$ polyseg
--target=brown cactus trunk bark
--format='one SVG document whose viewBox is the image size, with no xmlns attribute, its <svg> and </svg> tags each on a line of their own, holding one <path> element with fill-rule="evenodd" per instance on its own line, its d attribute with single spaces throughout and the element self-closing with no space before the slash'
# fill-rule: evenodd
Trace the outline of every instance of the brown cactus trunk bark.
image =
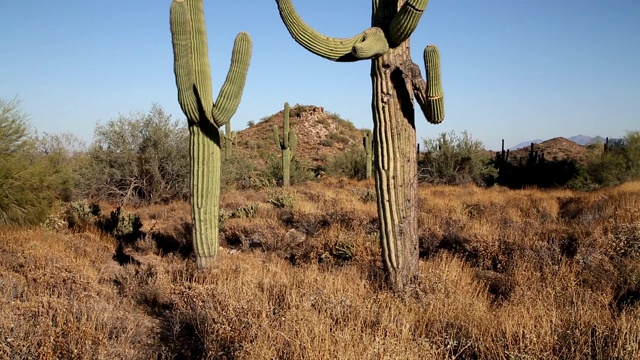
<svg viewBox="0 0 640 360">
<path fill-rule="evenodd" d="M 406 70 L 407 65 L 412 63 L 409 48 L 409 40 L 390 50 L 385 54 L 372 60 L 371 74 L 373 91 L 372 104 L 374 127 L 375 184 L 377 193 L 380 239 L 383 263 L 386 272 L 388 285 L 395 291 L 404 291 L 416 280 L 419 270 L 418 266 L 419 258 L 417 227 L 417 180 L 415 114 L 413 102 L 413 89 L 411 83 L 411 77 Z M 386 28 L 404 0 L 374 0 L 374 12 L 372 25 Z"/>
</svg>

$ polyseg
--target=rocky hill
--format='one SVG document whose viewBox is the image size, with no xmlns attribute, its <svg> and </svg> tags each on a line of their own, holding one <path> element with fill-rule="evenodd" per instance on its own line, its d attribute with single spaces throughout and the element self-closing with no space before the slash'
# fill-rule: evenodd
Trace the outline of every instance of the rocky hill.
<svg viewBox="0 0 640 360">
<path fill-rule="evenodd" d="M 544 154 L 546 160 L 559 161 L 568 159 L 570 160 L 574 160 L 578 163 L 584 163 L 588 158 L 590 151 L 588 146 L 580 145 L 573 141 L 562 137 L 559 137 L 533 144 L 533 150 L 539 154 L 545 153 Z M 516 162 L 519 159 L 527 159 L 531 148 L 530 145 L 519 149 L 510 151 L 510 161 Z"/>
<path fill-rule="evenodd" d="M 297 158 L 316 165 L 327 161 L 340 152 L 354 146 L 361 146 L 364 130 L 357 129 L 350 121 L 342 119 L 339 115 L 325 111 L 324 107 L 309 105 L 297 105 L 290 108 L 290 127 L 295 130 L 298 139 L 295 154 Z M 271 156 L 280 156 L 280 149 L 275 143 L 273 131 L 273 125 L 278 126 L 279 136 L 282 137 L 283 129 L 283 109 L 275 114 L 265 117 L 259 122 L 237 133 L 237 145 L 235 149 L 239 154 L 243 154 L 250 158 L 266 160 Z"/>
</svg>

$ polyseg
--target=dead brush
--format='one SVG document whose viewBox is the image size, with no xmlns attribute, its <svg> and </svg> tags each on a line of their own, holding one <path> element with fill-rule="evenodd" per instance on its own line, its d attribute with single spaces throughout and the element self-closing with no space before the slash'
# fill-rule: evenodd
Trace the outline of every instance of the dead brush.
<svg viewBox="0 0 640 360">
<path fill-rule="evenodd" d="M 440 186 L 419 188 L 421 242 L 429 246 L 429 253 L 420 262 L 420 277 L 412 290 L 396 295 L 383 287 L 378 236 L 368 225 L 376 216 L 375 203 L 363 203 L 359 196 L 371 183 L 329 179 L 293 187 L 298 196 L 292 207 L 277 208 L 270 204 L 266 189 L 247 195 L 246 202 L 259 204 L 254 218 L 228 218 L 222 230 L 223 247 L 216 265 L 205 271 L 196 269 L 194 261 L 178 252 L 164 252 L 157 241 L 157 252 L 131 246 L 130 253 L 139 263 L 120 266 L 112 260 L 117 241 L 95 230 L 74 234 L 63 234 L 41 229 L 0 228 L 0 358 L 102 358 L 367 359 L 629 359 L 640 358 L 640 304 L 637 292 L 640 276 L 636 245 L 640 188 L 636 183 L 593 193 Z M 151 230 L 189 242 L 187 235 L 178 233 L 184 222 L 182 205 L 169 204 L 152 209 L 158 225 Z M 240 192 L 229 193 L 221 205 L 236 203 Z M 140 208 L 141 220 L 145 225 L 152 215 Z M 257 238 L 261 244 L 250 251 L 248 245 Z"/>
</svg>

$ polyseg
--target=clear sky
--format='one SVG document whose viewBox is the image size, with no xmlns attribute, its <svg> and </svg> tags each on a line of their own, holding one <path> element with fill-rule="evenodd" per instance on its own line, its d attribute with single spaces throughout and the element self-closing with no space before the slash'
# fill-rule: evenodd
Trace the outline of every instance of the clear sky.
<svg viewBox="0 0 640 360">
<path fill-rule="evenodd" d="M 424 71 L 421 56 L 424 46 L 437 43 L 441 53 L 446 112 L 445 123 L 436 126 L 428 124 L 421 113 L 417 114 L 418 141 L 444 132 L 468 130 L 474 138 L 483 141 L 487 148 L 498 148 L 503 137 L 508 147 L 531 139 L 583 134 L 617 137 L 630 130 L 640 130 L 640 0 L 432 0 L 410 41 L 414 60 Z M 18 97 L 33 126 L 41 133 L 71 132 L 90 143 L 95 125 L 136 110 L 148 111 L 155 102 L 178 119 L 184 118 L 177 102 L 168 16 L 170 0 L 52 1 L 21 0 L 1 2 L 0 24 L 0 98 L 7 100 Z M 253 55 L 242 102 L 231 123 L 234 129 L 244 129 L 248 123 L 281 110 L 284 102 L 321 106 L 353 122 L 358 128 L 372 128 L 370 62 L 334 63 L 309 53 L 292 40 L 279 17 L 275 1 L 224 1 L 204 0 L 214 87 L 216 95 L 228 69 L 233 39 L 239 31 L 249 32 L 254 42 Z M 371 4 L 366 1 L 344 0 L 292 0 L 302 18 L 320 32 L 332 37 L 351 37 L 369 26 Z"/>
</svg>

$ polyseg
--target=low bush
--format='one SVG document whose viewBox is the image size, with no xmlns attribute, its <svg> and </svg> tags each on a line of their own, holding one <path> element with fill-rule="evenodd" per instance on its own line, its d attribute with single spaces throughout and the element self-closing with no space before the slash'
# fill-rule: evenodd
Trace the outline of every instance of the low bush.
<svg viewBox="0 0 640 360">
<path fill-rule="evenodd" d="M 468 132 L 464 131 L 459 135 L 454 132 L 448 133 L 442 133 L 436 138 L 424 140 L 424 153 L 418 154 L 418 172 L 420 181 L 432 184 L 458 185 L 469 183 L 484 186 L 498 175 L 498 171 L 491 164 L 491 156 L 484 148 L 482 142 L 478 140 L 474 140 Z"/>
<path fill-rule="evenodd" d="M 364 148 L 361 146 L 354 146 L 344 151 L 339 153 L 330 160 L 326 168 L 326 173 L 333 176 L 343 176 L 354 179 L 361 180 L 366 178 L 366 156 Z"/>
</svg>

